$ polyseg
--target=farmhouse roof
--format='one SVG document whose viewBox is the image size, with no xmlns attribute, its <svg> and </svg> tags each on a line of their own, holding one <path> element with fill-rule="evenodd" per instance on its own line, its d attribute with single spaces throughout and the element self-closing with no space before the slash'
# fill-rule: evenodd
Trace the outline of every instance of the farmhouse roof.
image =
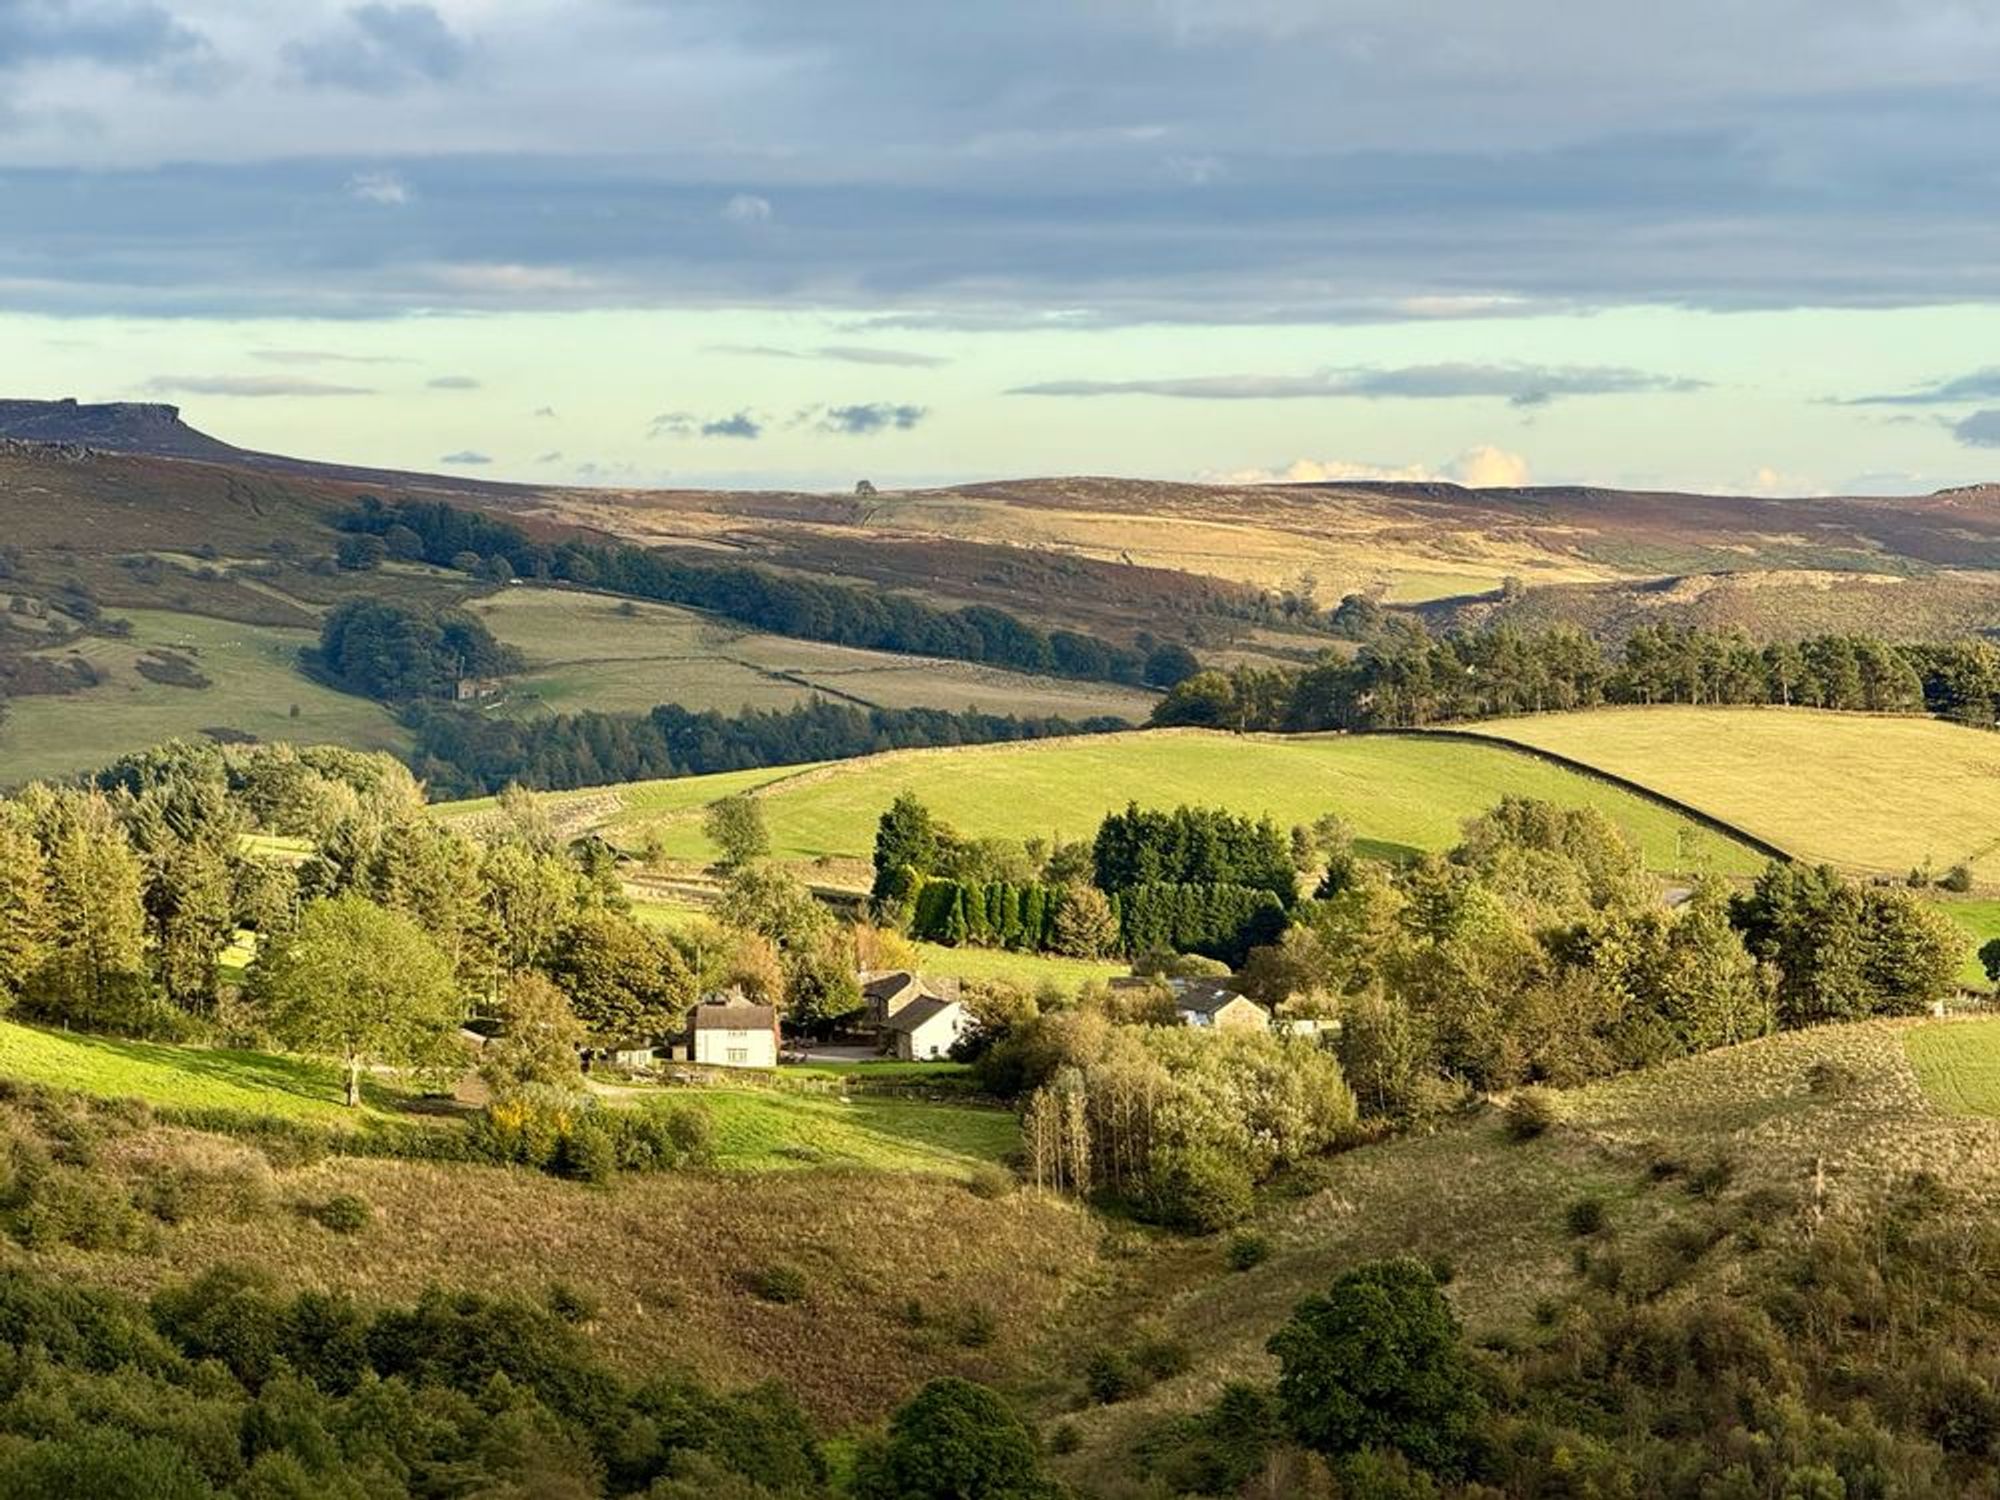
<svg viewBox="0 0 2000 1500">
<path fill-rule="evenodd" d="M 1174 987 L 1176 1008 L 1184 1012 L 1212 1015 L 1236 1000 L 1246 998 L 1226 984 L 1215 980 L 1188 980 L 1178 982 Z"/>
<path fill-rule="evenodd" d="M 744 1031 L 773 1030 L 776 1025 L 776 1010 L 771 1005 L 733 1003 L 707 1003 L 696 1007 L 693 1014 L 693 1028 L 697 1031 L 717 1030 Z"/>
<path fill-rule="evenodd" d="M 886 1023 L 887 1028 L 894 1031 L 914 1032 L 933 1019 L 957 1007 L 958 1002 L 926 996 L 913 1002 L 897 1011 Z"/>
</svg>

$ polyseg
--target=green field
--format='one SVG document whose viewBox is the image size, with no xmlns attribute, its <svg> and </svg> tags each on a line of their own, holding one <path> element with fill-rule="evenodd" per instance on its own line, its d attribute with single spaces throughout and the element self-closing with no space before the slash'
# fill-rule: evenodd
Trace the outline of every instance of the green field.
<svg viewBox="0 0 2000 1500">
<path fill-rule="evenodd" d="M 2000 884 L 2000 736 L 1923 717 L 1883 717 L 1801 709 L 1656 707 L 1607 709 L 1505 720 L 1481 726 L 1483 732 L 1557 753 L 1647 786 L 1765 839 L 1803 859 L 1829 862 L 1853 871 L 1899 875 L 1926 864 L 1937 874 L 1964 860 L 1981 884 Z"/>
<path fill-rule="evenodd" d="M 1983 1019 L 1924 1026 L 1908 1032 L 1905 1043 L 1910 1062 L 1926 1095 L 1939 1107 L 1952 1114 L 2000 1117 L 2000 1019 Z"/>
<path fill-rule="evenodd" d="M 1960 973 L 1960 982 L 1969 987 L 1985 989 L 1992 988 L 1977 955 L 1978 946 L 2000 935 L 2000 900 L 1972 898 L 1941 900 L 1941 909 L 1965 931 L 1970 941 Z"/>
<path fill-rule="evenodd" d="M 179 1046 L 59 1032 L 0 1021 L 0 1076 L 101 1097 L 138 1099 L 157 1107 L 233 1110 L 336 1125 L 353 1125 L 365 1118 L 379 1119 L 398 1096 L 372 1083 L 364 1083 L 364 1107 L 356 1112 L 343 1105 L 339 1071 L 329 1064 L 263 1053 Z"/>
<path fill-rule="evenodd" d="M 341 744 L 357 748 L 398 750 L 407 747 L 407 736 L 382 704 L 322 687 L 297 672 L 297 651 L 317 639 L 312 630 L 250 625 L 175 612 L 133 609 L 116 612 L 135 626 L 130 639 L 86 638 L 74 646 L 104 676 L 99 685 L 76 694 L 14 698 L 0 724 L 0 784 L 12 785 L 98 767 L 126 752 L 176 737 L 198 736 L 208 729 L 224 729 L 269 740 Z M 209 686 L 185 687 L 149 681 L 136 670 L 139 659 L 156 648 L 170 650 L 190 661 Z"/>
<path fill-rule="evenodd" d="M 866 860 L 878 817 L 900 791 L 912 791 L 963 833 L 978 836 L 1089 838 L 1102 818 L 1133 800 L 1152 807 L 1194 803 L 1222 805 L 1288 825 L 1334 811 L 1350 823 L 1366 850 L 1383 855 L 1450 847 L 1464 822 L 1511 794 L 1600 808 L 1636 838 L 1650 867 L 1666 872 L 1708 868 L 1731 874 L 1751 873 L 1763 863 L 1754 852 L 1640 796 L 1505 748 L 1404 736 L 1239 736 L 1176 730 L 960 749 L 898 752 L 833 765 L 769 783 L 760 794 L 778 858 Z M 703 780 L 677 784 L 673 809 L 644 813 L 623 802 L 609 820 L 628 844 L 656 831 L 673 856 L 707 861 L 714 854 L 693 812 L 705 800 Z M 712 796 L 744 789 L 741 776 L 715 780 Z"/>
<path fill-rule="evenodd" d="M 834 1165 L 889 1171 L 962 1174 L 979 1163 L 1001 1161 L 1019 1145 L 1016 1117 L 1003 1110 L 897 1099 L 801 1094 L 773 1089 L 713 1089 L 674 1096 L 698 1101 L 713 1121 L 717 1165 L 728 1169 L 763 1171 Z"/>
<path fill-rule="evenodd" d="M 668 701 L 691 710 L 785 709 L 822 695 L 888 708 L 929 707 L 1078 718 L 1108 714 L 1143 722 L 1155 699 L 1132 688 L 1015 673 L 971 664 L 857 649 L 754 632 L 699 611 L 569 590 L 521 586 L 503 590 L 468 605 L 501 640 L 522 650 L 529 670 L 509 681 L 502 713 L 643 712 Z"/>
</svg>

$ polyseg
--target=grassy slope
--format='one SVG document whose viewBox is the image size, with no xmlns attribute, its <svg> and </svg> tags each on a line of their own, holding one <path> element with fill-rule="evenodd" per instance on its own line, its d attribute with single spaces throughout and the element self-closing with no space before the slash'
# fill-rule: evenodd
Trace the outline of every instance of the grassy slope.
<svg viewBox="0 0 2000 1500">
<path fill-rule="evenodd" d="M 1064 681 L 959 663 L 803 641 L 752 632 L 698 611 L 633 602 L 628 609 L 611 596 L 523 586 L 502 591 L 470 605 L 500 639 L 523 650 L 530 669 L 511 684 L 505 711 L 517 713 L 592 711 L 644 712 L 665 701 L 694 710 L 782 709 L 806 702 L 817 692 L 886 707 L 924 706 L 1078 718 L 1107 713 L 1142 722 L 1153 702 L 1150 694 L 1111 685 Z"/>
<path fill-rule="evenodd" d="M 339 1073 L 331 1065 L 262 1053 L 186 1047 L 73 1034 L 0 1021 L 0 1076 L 110 1098 L 136 1098 L 154 1106 L 237 1110 L 325 1124 L 351 1124 L 357 1116 L 343 1105 Z M 373 1116 L 395 1096 L 371 1084 L 364 1113 Z"/>
<path fill-rule="evenodd" d="M 902 752 L 846 762 L 770 786 L 761 794 L 777 854 L 784 859 L 867 858 L 877 818 L 900 791 L 911 790 L 965 834 L 1085 838 L 1105 815 L 1132 800 L 1154 807 L 1188 803 L 1218 804 L 1292 824 L 1331 811 L 1346 819 L 1365 843 L 1384 853 L 1450 846 L 1463 823 L 1511 793 L 1601 808 L 1634 835 L 1655 869 L 1683 869 L 1705 864 L 1726 872 L 1745 873 L 1762 863 L 1753 853 L 1638 796 L 1501 748 L 1401 737 L 1242 737 L 1177 731 L 954 750 Z M 672 854 L 705 860 L 712 853 L 696 819 L 684 812 L 650 818 L 626 813 L 616 823 L 629 836 L 656 824 Z M 684 807 L 698 806 L 699 791 L 691 789 Z"/>
<path fill-rule="evenodd" d="M 1858 871 L 1900 874 L 1928 861 L 1939 874 L 1958 860 L 1970 862 L 1981 884 L 2000 882 L 2000 738 L 1931 719 L 1862 716 L 1800 709 L 1659 707 L 1604 710 L 1499 721 L 1481 728 L 1487 733 L 1546 749 L 1634 780 L 1763 837 L 1801 858 L 1827 861 Z"/>
<path fill-rule="evenodd" d="M 117 610 L 135 626 L 129 640 L 89 638 L 77 647 L 106 677 L 99 686 L 74 695 L 25 697 L 12 700 L 0 729 L 0 784 L 10 785 L 99 766 L 127 751 L 178 736 L 195 736 L 210 728 L 228 728 L 267 739 L 338 743 L 365 749 L 402 749 L 406 735 L 382 705 L 316 685 L 296 671 L 296 651 L 316 639 L 313 631 L 244 624 L 167 611 Z M 146 681 L 133 665 L 149 648 L 166 648 L 188 656 L 211 685 L 196 689 Z"/>
<path fill-rule="evenodd" d="M 865 1097 L 847 1100 L 825 1095 L 802 1096 L 768 1089 L 705 1089 L 695 1096 L 712 1118 L 718 1161 L 726 1168 L 762 1171 L 821 1165 L 858 1166 L 893 1172 L 943 1174 L 961 1177 L 974 1165 L 1002 1160 L 1018 1146 L 1019 1134 L 1015 1115 L 1000 1109 L 945 1106 L 909 1100 Z"/>
<path fill-rule="evenodd" d="M 2000 1020 L 1980 1019 L 1916 1029 L 1905 1038 L 1910 1061 L 1925 1094 L 1940 1108 L 1954 1114 L 1991 1117 L 2000 1116 Z"/>
<path fill-rule="evenodd" d="M 2000 1120 L 1953 1117 L 1930 1102 L 1906 1053 L 1979 1042 L 1987 1108 L 2000 1108 L 2000 1022 L 1873 1023 L 1793 1033 L 1563 1093 L 1564 1124 L 1539 1140 L 1514 1144 L 1491 1109 L 1429 1135 L 1395 1140 L 1335 1157 L 1304 1176 L 1301 1197 L 1267 1201 L 1256 1225 L 1272 1239 L 1273 1258 L 1246 1274 L 1224 1267 L 1220 1242 L 1190 1245 L 1133 1264 L 1122 1291 L 1100 1307 L 1095 1337 L 1123 1342 L 1137 1322 L 1151 1322 L 1196 1349 L 1196 1367 L 1137 1401 L 1080 1415 L 1086 1449 L 1068 1464 L 1073 1475 L 1103 1485 L 1129 1469 L 1131 1437 L 1162 1415 L 1207 1403 L 1226 1379 L 1270 1377 L 1264 1341 L 1296 1304 L 1360 1259 L 1403 1253 L 1448 1259 L 1456 1271 L 1450 1293 L 1472 1336 L 1533 1337 L 1535 1304 L 1571 1283 L 1574 1240 L 1563 1223 L 1565 1206 L 1586 1193 L 1605 1199 L 1619 1244 L 1690 1215 L 1693 1203 L 1678 1182 L 1652 1182 L 1648 1163 L 1660 1149 L 1696 1165 L 1723 1154 L 1736 1164 L 1733 1194 L 1764 1186 L 1803 1191 L 1823 1161 L 1832 1210 L 1908 1173 L 1928 1168 L 1970 1195 L 2000 1185 Z M 1832 1092 L 1814 1091 L 1813 1066 L 1830 1058 L 1845 1063 L 1853 1082 Z"/>
<path fill-rule="evenodd" d="M 2000 900 L 1971 898 L 1948 900 L 1942 903 L 1944 909 L 1966 932 L 1970 941 L 1960 973 L 1960 982 L 1966 986 L 1983 989 L 1992 988 L 1976 952 L 1987 940 L 2000 936 Z"/>
</svg>

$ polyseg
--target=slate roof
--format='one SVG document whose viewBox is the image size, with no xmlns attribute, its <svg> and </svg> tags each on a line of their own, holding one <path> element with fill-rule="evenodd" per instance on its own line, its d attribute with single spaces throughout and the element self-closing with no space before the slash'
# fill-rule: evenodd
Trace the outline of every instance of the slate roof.
<svg viewBox="0 0 2000 1500">
<path fill-rule="evenodd" d="M 776 1010 L 773 1006 L 742 1003 L 706 1004 L 696 1006 L 693 1017 L 693 1030 L 769 1031 L 776 1027 Z"/>
<path fill-rule="evenodd" d="M 913 1032 L 937 1016 L 956 1006 L 959 1002 L 926 997 L 912 1002 L 895 1013 L 885 1024 L 889 1030 Z"/>
</svg>

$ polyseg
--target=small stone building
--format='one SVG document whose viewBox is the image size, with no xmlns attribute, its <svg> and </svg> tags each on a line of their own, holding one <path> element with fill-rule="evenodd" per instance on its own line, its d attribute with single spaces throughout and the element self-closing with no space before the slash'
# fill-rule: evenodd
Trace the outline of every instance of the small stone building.
<svg viewBox="0 0 2000 1500">
<path fill-rule="evenodd" d="M 691 1017 L 689 1058 L 700 1066 L 773 1069 L 778 1066 L 780 1045 L 777 1011 L 774 1006 L 755 1004 L 734 996 L 708 1000 L 695 1007 Z"/>
<path fill-rule="evenodd" d="M 892 1044 L 895 1056 L 901 1061 L 928 1061 L 948 1059 L 952 1048 L 972 1026 L 971 1017 L 959 1001 L 926 996 L 903 1006 L 886 1024 L 885 1035 Z"/>
</svg>

